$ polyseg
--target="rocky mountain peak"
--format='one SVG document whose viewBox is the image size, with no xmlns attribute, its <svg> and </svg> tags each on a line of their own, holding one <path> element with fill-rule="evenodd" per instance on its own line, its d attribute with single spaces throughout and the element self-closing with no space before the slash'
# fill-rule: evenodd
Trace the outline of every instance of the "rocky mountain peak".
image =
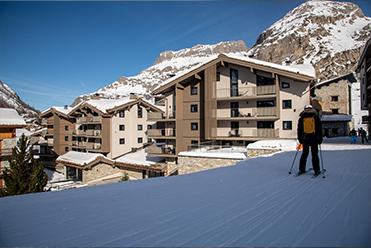
<svg viewBox="0 0 371 248">
<path fill-rule="evenodd" d="M 360 8 L 355 4 L 346 2 L 324 1 L 309 1 L 304 3 L 292 10 L 262 33 L 258 38 L 256 43 L 249 53 L 256 58 L 277 63 L 287 63 L 291 64 L 312 63 L 316 69 L 319 79 L 326 79 L 343 74 L 347 73 L 352 70 L 357 61 L 360 49 L 371 34 L 371 18 L 365 16 Z"/>
<path fill-rule="evenodd" d="M 159 56 L 156 60 L 155 64 L 158 64 L 164 61 L 169 60 L 176 58 L 182 57 L 203 56 L 209 56 L 215 54 L 235 52 L 244 52 L 248 51 L 245 42 L 241 40 L 237 41 L 231 41 L 221 42 L 216 44 L 208 45 L 199 44 L 192 47 L 183 49 L 176 51 L 167 51 L 161 52 Z"/>
</svg>

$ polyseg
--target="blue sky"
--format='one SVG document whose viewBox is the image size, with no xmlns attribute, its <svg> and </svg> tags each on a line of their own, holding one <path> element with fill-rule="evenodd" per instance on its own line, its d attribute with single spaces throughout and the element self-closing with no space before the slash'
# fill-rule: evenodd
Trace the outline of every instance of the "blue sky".
<svg viewBox="0 0 371 248">
<path fill-rule="evenodd" d="M 303 2 L 295 0 L 277 1 L 270 0 L 260 1 L 230 1 L 177 2 L 179 1 L 152 2 L 0 2 L 0 79 L 16 90 L 23 100 L 42 111 L 49 106 L 70 104 L 76 96 L 94 91 L 123 76 L 135 75 L 152 64 L 162 50 L 177 50 L 197 44 L 209 44 L 227 40 L 244 40 L 249 48 L 253 46 L 259 34 L 289 11 Z M 359 5 L 367 16 L 371 16 L 371 4 L 364 0 L 354 1 Z"/>
</svg>

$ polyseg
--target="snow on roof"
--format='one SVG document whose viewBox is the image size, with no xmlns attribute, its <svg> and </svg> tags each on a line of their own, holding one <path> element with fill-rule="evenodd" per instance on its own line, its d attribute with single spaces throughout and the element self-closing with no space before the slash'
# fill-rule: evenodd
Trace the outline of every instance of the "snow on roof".
<svg viewBox="0 0 371 248">
<path fill-rule="evenodd" d="M 189 151 L 185 151 L 181 152 L 178 154 L 179 156 L 194 157 L 202 157 L 215 158 L 234 159 L 239 160 L 243 160 L 247 158 L 246 151 L 238 148 L 233 147 L 229 148 L 211 149 L 209 149 L 206 147 L 202 148 L 196 149 Z"/>
<path fill-rule="evenodd" d="M 323 150 L 322 153 L 328 177 L 311 179 L 311 173 L 298 177 L 287 174 L 296 152 L 285 152 L 276 154 L 271 157 L 257 158 L 242 161 L 236 165 L 186 175 L 163 178 L 159 178 L 76 189 L 59 192 L 48 192 L 0 198 L 0 220 L 7 225 L 0 225 L 1 241 L 2 246 L 94 246 L 117 247 L 121 246 L 140 247 L 148 246 L 167 247 L 183 246 L 262 247 L 370 247 L 371 215 L 370 209 L 371 167 L 365 161 L 371 161 L 371 150 L 357 150 L 327 151 Z M 296 162 L 294 172 L 299 169 Z"/>
<path fill-rule="evenodd" d="M 286 71 L 295 73 L 315 78 L 315 71 L 314 67 L 310 64 L 299 64 L 287 66 L 285 65 L 281 65 L 265 61 L 252 58 L 248 57 L 246 53 L 229 53 L 224 55 L 230 58 L 232 58 L 256 64 L 273 68 Z"/>
<path fill-rule="evenodd" d="M 30 136 L 34 133 L 24 128 L 17 128 L 16 131 L 16 137 L 19 137 L 23 135 L 23 134 L 28 137 L 29 136 Z"/>
<path fill-rule="evenodd" d="M 297 145 L 297 141 L 295 140 L 275 139 L 277 140 L 262 140 L 251 143 L 247 145 L 247 149 L 268 149 L 284 151 L 295 150 Z"/>
<path fill-rule="evenodd" d="M 131 99 L 129 98 L 131 97 L 128 96 L 124 97 L 116 99 L 103 99 L 105 98 L 97 99 L 91 99 L 84 102 L 96 108 L 102 112 L 107 114 L 107 110 L 117 107 L 121 105 L 126 104 L 130 102 L 136 101 L 138 99 Z"/>
<path fill-rule="evenodd" d="M 106 158 L 102 154 L 96 153 L 78 152 L 76 151 L 70 151 L 58 157 L 56 161 L 59 162 L 67 162 L 83 166 L 88 164 L 99 158 Z"/>
<path fill-rule="evenodd" d="M 159 157 L 147 157 L 147 154 L 144 149 L 141 149 L 135 152 L 129 153 L 116 159 L 115 160 L 115 161 L 125 163 L 141 165 L 150 166 L 148 165 L 153 165 L 155 164 L 163 161 L 163 159 Z"/>
<path fill-rule="evenodd" d="M 352 120 L 352 115 L 338 114 L 331 114 L 329 115 L 322 115 L 321 117 L 321 121 L 324 122 L 338 121 L 345 122 L 343 121 L 348 122 Z"/>
<path fill-rule="evenodd" d="M 25 126 L 26 124 L 25 120 L 21 117 L 15 109 L 7 108 L 0 108 L 0 125 L 11 126 Z"/>
<path fill-rule="evenodd" d="M 68 113 L 74 108 L 69 106 L 64 107 L 58 106 L 53 106 L 41 112 L 41 116 L 42 115 L 48 112 L 48 111 L 52 111 L 53 110 L 62 114 L 67 115 L 68 115 Z"/>
</svg>

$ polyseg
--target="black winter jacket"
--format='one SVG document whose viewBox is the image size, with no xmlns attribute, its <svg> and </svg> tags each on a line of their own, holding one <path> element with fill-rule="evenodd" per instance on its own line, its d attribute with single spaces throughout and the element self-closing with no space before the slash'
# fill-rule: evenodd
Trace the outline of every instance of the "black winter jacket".
<svg viewBox="0 0 371 248">
<path fill-rule="evenodd" d="M 305 109 L 300 115 L 300 117 L 298 122 L 297 133 L 297 137 L 300 143 L 303 144 L 321 144 L 323 140 L 322 133 L 322 126 L 321 121 L 317 113 L 314 109 Z M 304 134 L 303 119 L 306 117 L 314 117 L 315 125 L 315 132 L 312 134 Z"/>
</svg>

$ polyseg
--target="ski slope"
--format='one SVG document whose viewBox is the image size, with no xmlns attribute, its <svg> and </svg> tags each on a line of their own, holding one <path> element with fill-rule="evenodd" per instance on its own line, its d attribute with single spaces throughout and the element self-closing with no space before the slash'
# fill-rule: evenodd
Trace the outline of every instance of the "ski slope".
<svg viewBox="0 0 371 248">
<path fill-rule="evenodd" d="M 288 174 L 295 151 L 279 153 L 272 156 L 246 160 L 232 167 L 227 167 L 181 176 L 125 182 L 101 186 L 4 198 L 0 198 L 0 246 L 134 246 L 138 247 L 155 246 L 167 247 L 178 246 L 197 247 L 208 246 L 233 246 L 286 247 L 290 246 L 307 247 L 371 247 L 371 149 L 358 149 L 371 147 L 364 145 L 329 144 L 323 146 L 323 158 L 327 172 L 327 178 L 318 177 L 313 180 L 309 174 L 297 177 Z M 344 148 L 336 151 L 336 146 Z"/>
</svg>

